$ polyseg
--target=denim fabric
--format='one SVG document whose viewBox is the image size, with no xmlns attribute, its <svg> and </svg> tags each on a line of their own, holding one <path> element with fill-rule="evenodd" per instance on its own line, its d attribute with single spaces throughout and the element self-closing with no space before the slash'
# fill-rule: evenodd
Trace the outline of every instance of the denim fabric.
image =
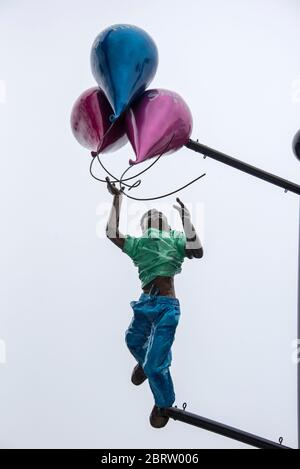
<svg viewBox="0 0 300 469">
<path fill-rule="evenodd" d="M 158 295 L 151 295 L 142 293 L 138 301 L 132 301 L 130 304 L 133 310 L 133 318 L 128 328 L 125 333 L 125 341 L 131 353 L 143 368 L 146 375 L 157 406 L 162 408 L 172 406 L 175 400 L 175 396 L 173 384 L 169 368 L 171 364 L 172 356 L 171 347 L 173 343 L 180 315 L 180 304 L 177 298 Z"/>
</svg>

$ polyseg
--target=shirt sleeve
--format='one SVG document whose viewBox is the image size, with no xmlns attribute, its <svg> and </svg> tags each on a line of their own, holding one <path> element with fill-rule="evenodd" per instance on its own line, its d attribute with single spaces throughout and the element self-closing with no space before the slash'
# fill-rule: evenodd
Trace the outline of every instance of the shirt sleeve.
<svg viewBox="0 0 300 469">
<path fill-rule="evenodd" d="M 184 232 L 177 231 L 173 230 L 172 235 L 172 236 L 174 240 L 174 244 L 177 251 L 182 258 L 186 257 L 186 251 L 185 253 L 186 243 L 186 236 Z"/>
<path fill-rule="evenodd" d="M 127 254 L 130 258 L 134 259 L 136 256 L 138 248 L 138 244 L 139 238 L 130 235 L 126 235 L 125 238 L 123 248 L 123 252 Z"/>
</svg>

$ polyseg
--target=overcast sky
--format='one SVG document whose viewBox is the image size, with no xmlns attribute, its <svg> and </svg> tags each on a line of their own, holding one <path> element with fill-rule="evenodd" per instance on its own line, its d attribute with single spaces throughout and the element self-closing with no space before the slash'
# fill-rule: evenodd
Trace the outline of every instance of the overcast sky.
<svg viewBox="0 0 300 469">
<path fill-rule="evenodd" d="M 89 177 L 90 153 L 79 145 L 72 136 L 69 121 L 72 104 L 85 89 L 95 85 L 89 63 L 91 44 L 100 31 L 115 23 L 130 23 L 145 29 L 155 39 L 159 52 L 159 68 L 151 86 L 176 91 L 187 101 L 195 120 L 192 138 L 293 181 L 300 183 L 300 167 L 291 150 L 292 137 L 300 127 L 300 3 L 296 0 L 171 0 L 144 2 L 133 0 L 86 0 L 80 3 L 69 0 L 0 0 L 0 200 L 1 222 L 0 247 L 0 448 L 242 448 L 246 446 L 173 420 L 162 430 L 153 429 L 147 420 L 154 402 L 147 382 L 137 389 L 129 380 L 135 362 L 125 345 L 124 334 L 133 316 L 129 303 L 141 293 L 137 273 L 130 259 L 104 237 L 104 229 L 111 197 L 104 186 Z M 188 204 L 204 245 L 204 259 L 184 261 L 182 274 L 176 278 L 176 292 L 181 304 L 181 317 L 173 347 L 172 373 L 178 406 L 187 401 L 189 411 L 276 441 L 282 436 L 286 445 L 296 446 L 296 374 L 295 353 L 297 298 L 298 197 L 185 149 L 161 159 L 134 192 L 137 197 L 152 197 L 172 190 L 206 171 L 206 177 L 181 193 L 181 199 Z M 181 228 L 173 208 L 174 196 L 157 203 L 123 202 L 122 231 L 134 234 L 139 214 L 152 207 L 163 208 L 174 227 Z M 129 144 L 114 154 L 107 154 L 102 161 L 119 176 L 134 154 Z"/>
</svg>

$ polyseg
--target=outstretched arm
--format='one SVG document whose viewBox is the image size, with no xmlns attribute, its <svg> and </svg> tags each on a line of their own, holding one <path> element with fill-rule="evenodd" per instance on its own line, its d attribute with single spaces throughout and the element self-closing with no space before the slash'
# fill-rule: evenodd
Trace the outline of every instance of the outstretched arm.
<svg viewBox="0 0 300 469">
<path fill-rule="evenodd" d="M 109 192 L 113 195 L 113 201 L 112 206 L 106 227 L 106 236 L 117 246 L 122 249 L 123 249 L 125 237 L 119 230 L 119 225 L 120 213 L 122 201 L 122 193 L 116 188 L 114 183 L 112 183 L 108 177 L 106 178 L 107 184 L 107 188 Z"/>
<path fill-rule="evenodd" d="M 203 258 L 203 248 L 201 242 L 193 225 L 191 220 L 191 216 L 188 210 L 179 198 L 176 198 L 176 200 L 179 205 L 172 205 L 179 213 L 181 217 L 182 222 L 184 231 L 186 236 L 186 247 L 185 251 L 188 258 Z"/>
</svg>

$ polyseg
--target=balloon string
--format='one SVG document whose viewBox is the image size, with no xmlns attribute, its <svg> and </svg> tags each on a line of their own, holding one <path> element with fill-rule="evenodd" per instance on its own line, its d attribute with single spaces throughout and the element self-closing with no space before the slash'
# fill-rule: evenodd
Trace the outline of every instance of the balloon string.
<svg viewBox="0 0 300 469">
<path fill-rule="evenodd" d="M 137 187 L 136 183 L 138 182 L 140 185 L 141 181 L 140 180 L 136 181 L 133 185 L 125 184 L 124 181 L 132 180 L 133 179 L 144 173 L 149 169 L 159 160 L 162 155 L 162 154 L 157 157 L 158 158 L 142 171 L 136 174 L 135 175 L 125 179 L 122 178 L 122 184 L 128 186 L 130 191 L 131 188 Z M 120 179 L 119 179 L 110 172 L 109 172 L 100 159 L 99 155 L 97 155 L 97 160 L 106 173 L 114 179 L 114 180 L 110 182 L 116 183 L 114 182 L 120 182 Z M 90 173 L 92 177 L 96 180 L 100 182 L 107 183 L 107 182 L 106 178 L 105 180 L 101 179 L 94 175 L 92 171 L 93 166 L 96 159 L 96 158 L 91 159 L 90 169 Z M 129 170 L 131 167 L 130 165 L 124 172 L 122 176 L 123 176 L 125 172 Z"/>
<path fill-rule="evenodd" d="M 92 151 L 91 153 L 92 157 L 94 157 L 98 156 L 101 150 L 101 146 L 104 141 L 105 138 L 112 128 L 114 124 L 114 122 L 111 122 L 110 126 L 108 128 L 102 137 L 101 139 L 99 135 L 99 144 L 96 151 Z"/>
<path fill-rule="evenodd" d="M 120 192 L 130 199 L 138 201 L 148 201 L 161 199 L 172 195 L 186 188 L 200 179 L 204 177 L 207 173 L 204 173 L 199 176 L 186 184 L 175 190 L 159 196 L 146 198 L 139 198 L 131 196 L 124 192 L 125 187 L 124 186 L 128 187 L 128 191 L 139 186 L 141 184 L 141 180 L 137 180 L 132 184 L 126 184 L 125 182 L 136 178 L 147 171 L 158 162 L 159 159 L 167 152 L 172 141 L 175 135 L 174 133 L 172 137 L 161 154 L 157 157 L 155 161 L 151 163 L 148 167 L 131 177 L 124 179 L 125 174 L 132 168 L 132 165 L 128 166 L 122 174 L 120 178 L 118 178 L 111 173 L 104 165 L 101 160 L 99 156 L 98 150 L 96 155 L 92 151 L 92 155 L 96 156 L 99 163 L 104 170 L 114 180 L 110 182 L 119 183 L 120 188 Z M 99 178 L 94 175 L 93 170 L 94 161 L 97 159 L 94 157 L 91 162 L 90 167 L 90 173 L 93 178 L 100 182 L 107 183 L 106 179 L 104 180 Z"/>
<path fill-rule="evenodd" d="M 202 178 L 207 174 L 205 173 L 203 173 L 203 174 L 181 187 L 173 191 L 156 197 L 146 198 L 137 198 L 129 195 L 122 191 L 120 192 L 124 193 L 125 196 L 133 200 L 142 201 L 149 201 L 161 199 L 172 195 L 184 189 L 194 183 L 198 180 Z"/>
<path fill-rule="evenodd" d="M 165 148 L 162 152 L 156 159 L 155 161 L 151 163 L 148 167 L 136 174 L 135 175 L 125 179 L 124 178 L 125 173 L 132 167 L 131 165 L 123 172 L 122 177 L 121 175 L 123 185 L 129 187 L 129 190 L 138 186 L 141 182 L 140 180 L 136 181 L 135 183 L 131 185 L 123 183 L 126 181 L 134 179 L 144 173 L 152 167 L 163 155 L 169 148 L 170 145 L 175 135 L 172 136 L 172 137 Z M 114 179 L 112 182 L 115 183 L 116 182 L 120 183 L 120 179 L 119 179 L 110 172 L 104 165 L 101 160 L 99 156 L 99 154 L 98 154 L 94 156 L 96 156 L 99 163 L 106 173 Z M 107 183 L 106 179 L 104 180 L 97 177 L 93 174 L 92 170 L 94 162 L 96 158 L 93 158 L 90 165 L 90 173 L 93 178 L 100 182 Z M 120 189 L 122 189 L 121 184 L 120 185 Z M 92 157 L 94 153 L 95 152 L 92 152 Z"/>
</svg>

